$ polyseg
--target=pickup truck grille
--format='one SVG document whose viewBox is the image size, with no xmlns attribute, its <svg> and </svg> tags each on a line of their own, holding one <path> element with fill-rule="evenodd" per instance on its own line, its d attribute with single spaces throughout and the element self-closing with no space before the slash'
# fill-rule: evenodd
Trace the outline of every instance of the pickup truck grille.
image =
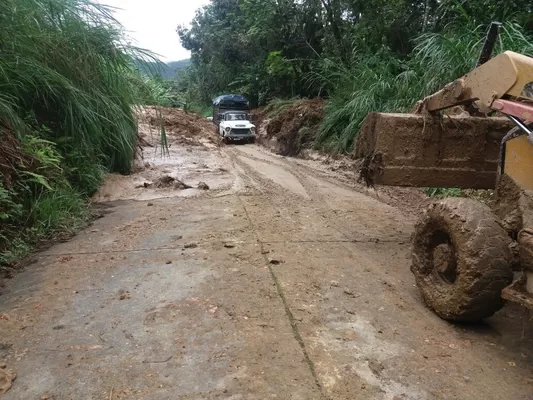
<svg viewBox="0 0 533 400">
<path fill-rule="evenodd" d="M 232 134 L 241 135 L 245 135 L 250 133 L 250 130 L 248 129 L 238 128 L 240 129 L 232 129 L 231 132 Z"/>
</svg>

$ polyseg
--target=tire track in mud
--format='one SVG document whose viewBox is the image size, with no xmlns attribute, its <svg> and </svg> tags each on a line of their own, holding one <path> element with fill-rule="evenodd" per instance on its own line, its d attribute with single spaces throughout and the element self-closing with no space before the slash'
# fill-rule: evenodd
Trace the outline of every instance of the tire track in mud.
<svg viewBox="0 0 533 400">
<path fill-rule="evenodd" d="M 346 230 L 346 226 L 335 213 L 337 210 L 331 205 L 323 188 L 310 178 L 307 169 L 293 164 L 279 163 L 259 158 L 230 148 L 227 152 L 235 164 L 240 166 L 249 179 L 257 180 L 261 185 L 261 195 L 267 197 L 270 201 L 269 205 L 281 213 L 294 207 L 310 207 L 313 214 L 318 218 L 328 222 L 328 226 L 345 239 L 334 241 L 346 249 L 353 259 L 357 259 L 358 255 L 354 248 L 350 246 L 351 243 L 360 242 L 373 243 L 374 239 L 362 240 L 353 239 L 352 234 Z M 262 240 L 247 205 L 240 196 L 238 196 L 257 241 L 260 245 L 264 259 L 283 305 L 295 339 L 301 347 L 304 357 L 315 380 L 317 386 L 320 390 L 323 398 L 328 399 L 333 393 L 325 386 L 327 378 L 318 374 L 316 365 L 320 365 L 321 359 L 315 360 L 307 348 L 306 342 L 300 331 L 300 327 L 290 303 L 281 280 L 266 254 L 265 247 L 270 243 Z M 280 192 L 281 185 L 271 180 L 245 162 L 242 158 L 249 158 L 261 163 L 282 168 L 293 176 L 303 187 L 308 194 L 309 198 L 305 199 L 295 193 L 288 191 Z M 398 244 L 398 240 L 382 241 L 382 243 L 393 242 Z M 327 243 L 327 240 L 320 240 L 319 243 Z"/>
<path fill-rule="evenodd" d="M 262 184 L 263 188 L 262 193 L 271 200 L 270 206 L 275 208 L 280 212 L 290 210 L 292 206 L 299 207 L 309 207 L 315 218 L 326 222 L 330 228 L 337 232 L 344 239 L 336 241 L 351 255 L 352 260 L 356 260 L 362 255 L 350 244 L 358 242 L 346 228 L 346 221 L 339 220 L 343 216 L 336 215 L 335 204 L 331 204 L 328 198 L 328 193 L 311 177 L 306 169 L 293 164 L 272 162 L 231 150 L 231 156 L 236 164 L 240 165 L 244 171 Z M 292 303 L 291 298 L 295 293 L 285 292 L 283 272 L 275 268 L 269 261 L 267 255 L 263 254 L 265 261 L 277 290 L 279 296 L 284 305 L 286 314 L 294 334 L 295 339 L 300 346 L 318 387 L 325 399 L 336 398 L 336 392 L 329 387 L 328 370 L 323 368 L 324 359 L 313 349 L 314 345 L 313 336 L 309 336 L 305 324 L 301 326 L 298 318 L 298 303 Z M 288 191 L 280 192 L 280 185 L 275 183 L 246 163 L 241 160 L 246 157 L 268 165 L 272 165 L 290 172 L 304 188 L 310 199 L 304 199 L 297 194 Z M 247 209 L 247 205 L 240 199 L 263 253 L 267 243 L 261 240 L 260 234 L 254 224 L 251 213 Z M 360 242 L 373 243 L 372 238 Z M 364 213 L 365 205 L 360 205 Z M 374 351 L 369 346 L 366 351 Z M 384 279 L 386 275 L 378 274 Z M 308 222 L 303 219 L 302 224 Z M 323 239 L 320 243 L 327 243 Z M 358 376 L 363 379 L 364 374 Z M 380 211 L 378 206 L 375 212 Z"/>
<path fill-rule="evenodd" d="M 302 163 L 300 159 L 294 158 L 280 157 L 277 163 L 273 159 L 279 156 L 267 153 L 264 158 L 257 157 L 247 152 L 242 152 L 231 148 L 231 152 L 235 155 L 241 156 L 260 162 L 272 165 L 286 169 L 289 168 L 292 173 L 296 167 L 303 176 L 311 174 L 329 183 L 374 199 L 372 195 L 368 193 L 368 190 L 353 183 L 356 181 L 356 175 L 354 170 L 354 179 L 353 181 L 343 175 L 333 175 L 329 172 L 318 169 L 311 168 Z M 386 204 L 389 204 L 384 199 L 380 199 L 376 192 L 376 200 Z M 258 147 L 262 153 L 264 148 Z"/>
<path fill-rule="evenodd" d="M 258 244 L 266 266 L 268 269 L 273 283 L 284 308 L 286 316 L 290 325 L 294 338 L 300 347 L 304 358 L 312 375 L 316 385 L 323 399 L 329 399 L 324 392 L 316 371 L 315 365 L 309 354 L 304 341 L 285 294 L 281 283 L 267 256 L 268 253 L 265 248 L 265 245 L 270 243 L 261 240 L 256 227 L 248 209 L 241 195 L 235 194 L 241 204 L 252 231 Z M 234 167 L 238 166 L 245 175 L 248 181 L 257 181 L 261 186 L 256 188 L 262 196 L 272 197 L 268 195 L 279 191 L 279 186 L 263 176 L 245 163 L 241 161 L 235 151 L 226 151 Z M 278 212 L 282 212 L 280 208 L 272 202 L 271 204 Z"/>
<path fill-rule="evenodd" d="M 265 195 L 274 203 L 278 203 L 277 211 L 281 213 L 279 205 L 287 209 L 287 201 L 297 199 L 297 205 L 305 202 L 309 204 L 314 214 L 321 219 L 327 222 L 328 226 L 344 237 L 346 242 L 402 243 L 408 241 L 408 238 L 401 238 L 383 239 L 381 234 L 366 239 L 353 237 L 350 229 L 346 229 L 346 223 L 339 218 L 338 212 L 354 213 L 354 210 L 336 209 L 329 203 L 323 189 L 315 183 L 318 178 L 329 184 L 350 192 L 355 192 L 360 196 L 368 197 L 373 202 L 386 205 L 386 203 L 358 191 L 346 184 L 340 183 L 326 173 L 303 166 L 299 163 L 282 160 L 278 162 L 269 159 L 267 154 L 264 159 L 251 154 L 233 149 L 229 149 L 228 154 L 234 163 L 238 164 L 243 170 L 255 180 L 259 181 L 266 190 L 260 191 Z M 239 159 L 240 157 L 281 168 L 293 176 L 305 190 L 310 199 L 304 199 L 293 193 L 287 193 L 282 199 L 281 205 L 276 194 L 282 186 L 276 183 Z M 359 210 L 364 211 L 368 206 L 361 206 Z M 311 174 L 317 175 L 317 178 L 309 178 Z"/>
<path fill-rule="evenodd" d="M 413 193 L 411 188 L 392 187 L 380 186 L 379 189 L 366 187 L 358 181 L 358 175 L 355 168 L 350 175 L 347 171 L 338 171 L 311 167 L 306 163 L 322 163 L 315 160 L 281 156 L 272 153 L 266 148 L 257 145 L 252 148 L 265 155 L 265 158 L 257 157 L 245 151 L 239 151 L 240 154 L 254 160 L 282 167 L 298 168 L 305 175 L 310 175 L 336 186 L 362 195 L 377 202 L 391 206 L 395 208 L 400 208 L 408 214 L 417 216 L 420 208 L 426 206 L 429 200 L 423 193 Z"/>
</svg>

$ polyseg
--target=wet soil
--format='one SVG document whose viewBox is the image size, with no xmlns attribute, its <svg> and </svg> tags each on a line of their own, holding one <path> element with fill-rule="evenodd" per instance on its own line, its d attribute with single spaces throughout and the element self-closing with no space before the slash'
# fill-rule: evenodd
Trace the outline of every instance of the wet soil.
<svg viewBox="0 0 533 400">
<path fill-rule="evenodd" d="M 420 199 L 415 191 L 368 190 L 356 182 L 356 174 L 338 160 L 284 158 L 255 145 L 220 146 L 208 121 L 201 121 L 194 134 L 169 126 L 170 155 L 162 156 L 150 134 L 149 121 L 142 127 L 145 140 L 154 147 L 146 147 L 136 173 L 129 177 L 111 176 L 94 199 L 105 212 L 94 224 L 68 242 L 56 245 L 36 256 L 35 262 L 7 283 L 0 306 L 0 358 L 18 375 L 4 399 L 361 399 L 530 399 L 533 392 L 533 323 L 523 309 L 510 305 L 480 325 L 453 325 L 442 320 L 425 307 L 410 271 L 409 243 Z M 168 176 L 192 188 L 158 187 L 153 183 Z M 180 119 L 187 117 L 173 110 Z"/>
<path fill-rule="evenodd" d="M 318 133 L 319 125 L 323 118 L 325 104 L 324 99 L 316 99 L 296 101 L 279 112 L 270 118 L 261 110 L 256 111 L 256 123 L 259 127 L 260 132 L 259 137 L 259 142 L 269 147 L 275 147 L 277 153 L 286 156 L 294 156 L 299 155 L 301 151 L 311 148 Z"/>
</svg>

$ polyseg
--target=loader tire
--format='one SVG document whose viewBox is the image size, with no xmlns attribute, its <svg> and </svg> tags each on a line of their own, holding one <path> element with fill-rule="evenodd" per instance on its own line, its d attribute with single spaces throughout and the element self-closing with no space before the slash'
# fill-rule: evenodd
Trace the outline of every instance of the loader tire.
<svg viewBox="0 0 533 400">
<path fill-rule="evenodd" d="M 497 218 L 488 207 L 474 200 L 459 198 L 447 198 L 434 203 L 423 213 L 416 225 L 412 243 L 412 263 L 411 270 L 424 300 L 441 318 L 454 321 L 476 321 L 491 316 L 503 306 L 501 290 L 511 283 L 513 275 L 511 270 L 512 256 L 510 248 L 511 240 Z"/>
</svg>

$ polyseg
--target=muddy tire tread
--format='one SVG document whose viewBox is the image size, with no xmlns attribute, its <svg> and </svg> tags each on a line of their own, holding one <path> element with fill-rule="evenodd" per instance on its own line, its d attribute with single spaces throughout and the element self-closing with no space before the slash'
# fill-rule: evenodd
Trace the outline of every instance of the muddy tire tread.
<svg viewBox="0 0 533 400">
<path fill-rule="evenodd" d="M 411 269 L 424 300 L 438 315 L 447 320 L 466 321 L 475 321 L 491 316 L 502 307 L 501 290 L 512 281 L 511 263 L 512 257 L 509 245 L 511 241 L 506 232 L 490 209 L 484 205 L 471 199 L 449 198 L 438 201 L 430 206 L 422 215 L 416 225 L 413 237 L 413 260 Z M 441 282 L 428 272 L 432 267 L 430 237 L 435 230 L 447 231 L 456 250 L 458 278 L 453 284 Z"/>
</svg>

